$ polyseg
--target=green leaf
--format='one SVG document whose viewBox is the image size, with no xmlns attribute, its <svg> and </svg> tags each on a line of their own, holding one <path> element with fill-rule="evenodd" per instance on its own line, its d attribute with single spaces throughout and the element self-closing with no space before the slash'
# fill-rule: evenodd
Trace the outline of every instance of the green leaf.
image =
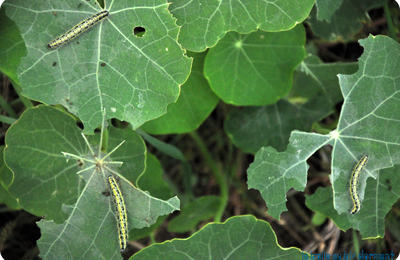
<svg viewBox="0 0 400 260">
<path fill-rule="evenodd" d="M 355 162 L 359 160 L 361 154 L 368 154 L 370 158 L 365 170 L 368 174 L 363 174 L 360 179 L 361 184 L 360 193 L 361 200 L 363 199 L 366 180 L 369 177 L 377 178 L 378 170 L 390 167 L 400 163 L 400 157 L 396 155 L 400 142 L 398 138 L 400 126 L 399 122 L 400 114 L 394 113 L 398 107 L 400 83 L 398 77 L 400 70 L 396 65 L 400 56 L 400 47 L 398 43 L 385 36 L 369 36 L 368 38 L 360 41 L 365 50 L 359 61 L 359 70 L 354 75 L 338 75 L 345 101 L 342 108 L 341 117 L 337 130 L 338 137 L 337 144 L 334 149 L 337 157 L 333 157 L 333 173 L 330 177 L 334 191 L 334 204 L 339 213 L 347 212 L 351 204 L 348 197 L 344 197 L 340 194 L 348 192 L 348 181 Z M 336 164 L 347 167 L 334 167 Z M 385 66 L 377 66 L 377 64 L 385 64 Z M 344 159 L 345 154 L 349 155 Z"/>
<path fill-rule="evenodd" d="M 190 53 L 187 54 L 194 59 L 191 74 L 189 78 L 181 88 L 181 93 L 176 103 L 168 105 L 167 114 L 155 119 L 147 122 L 140 128 L 150 134 L 161 134 L 184 133 L 191 132 L 198 128 L 214 109 L 218 103 L 219 99 L 211 90 L 203 74 L 203 68 L 205 53 Z"/>
<path fill-rule="evenodd" d="M 106 197 L 107 189 L 106 178 L 110 175 L 116 176 L 125 202 L 125 207 L 127 214 L 127 221 L 129 229 L 139 229 L 150 226 L 155 223 L 158 217 L 179 209 L 179 200 L 175 197 L 165 201 L 152 197 L 149 193 L 137 189 L 126 177 L 131 175 L 127 173 L 123 175 L 117 172 L 117 168 L 121 166 L 122 162 L 118 162 L 111 159 L 123 159 L 127 164 L 124 169 L 122 166 L 120 170 L 142 172 L 144 168 L 144 153 L 144 144 L 140 137 L 133 131 L 129 129 L 122 130 L 111 128 L 108 134 L 103 134 L 107 123 L 103 122 L 98 147 L 91 146 L 85 137 L 83 138 L 88 146 L 88 153 L 79 153 L 77 149 L 72 152 L 63 152 L 68 161 L 74 161 L 79 167 L 78 175 L 87 183 L 81 190 L 74 205 L 63 205 L 63 212 L 68 215 L 68 219 L 62 224 L 57 224 L 53 221 L 42 220 L 37 224 L 41 229 L 42 236 L 38 243 L 41 259 L 121 259 L 116 221 L 116 214 L 111 195 Z M 114 144 L 123 137 L 128 139 L 126 143 L 120 143 L 109 153 L 103 153 L 99 149 Z M 47 112 L 52 110 L 57 111 L 51 108 L 42 106 Z M 116 149 L 124 145 L 128 147 L 127 149 Z M 107 140 L 110 144 L 103 144 L 103 140 Z M 71 184 L 78 186 L 78 182 Z M 64 141 L 69 139 L 64 136 Z M 63 116 L 59 113 L 59 119 Z M 63 132 L 58 135 L 63 136 Z"/>
<path fill-rule="evenodd" d="M 173 195 L 171 190 L 168 186 L 163 179 L 163 170 L 160 163 L 154 155 L 147 153 L 146 160 L 146 169 L 145 173 L 141 175 L 137 182 L 138 187 L 142 190 L 147 191 L 153 196 L 165 200 L 169 198 Z M 149 227 L 145 227 L 141 229 L 137 230 L 132 230 L 129 235 L 130 240 L 137 240 L 141 238 L 149 236 L 152 233 L 159 227 L 162 225 L 168 216 L 162 216 L 157 219 L 156 223 Z"/>
<path fill-rule="evenodd" d="M 346 230 L 352 227 L 359 230 L 364 239 L 370 239 L 384 236 L 385 232 L 385 216 L 392 206 L 400 197 L 400 179 L 397 177 L 400 170 L 400 165 L 389 168 L 380 170 L 376 180 L 372 179 L 368 179 L 366 184 L 364 201 L 361 206 L 362 208 L 373 209 L 371 210 L 362 210 L 355 215 L 346 214 L 345 217 L 339 215 L 333 207 L 332 187 L 320 188 L 311 196 L 307 196 L 306 200 L 306 204 L 309 208 L 326 216 L 332 219 L 338 227 L 343 230 Z M 372 214 L 371 212 L 376 212 Z"/>
<path fill-rule="evenodd" d="M 80 130 L 76 125 L 72 117 L 56 109 L 44 106 L 39 106 L 35 108 L 28 109 L 21 115 L 20 119 L 9 128 L 6 135 L 5 162 L 14 174 L 14 178 L 9 188 L 10 194 L 18 200 L 23 209 L 38 216 L 44 216 L 49 219 L 52 219 L 59 223 L 63 222 L 67 217 L 61 210 L 62 204 L 71 204 L 75 202 L 84 184 L 76 174 L 78 170 L 77 162 L 70 161 L 67 164 L 61 151 L 83 154 L 87 153 L 84 142 L 80 135 Z"/>
<path fill-rule="evenodd" d="M 104 196 L 101 192 L 106 190 L 105 175 L 98 174 L 94 167 L 93 170 L 82 172 L 82 176 L 87 184 L 84 189 L 76 204 L 69 206 L 64 205 L 63 209 L 70 216 L 64 224 L 58 225 L 51 221 L 41 220 L 38 224 L 42 232 L 42 236 L 38 243 L 41 259 L 97 259 L 101 258 L 106 259 L 122 259 L 119 251 L 118 233 L 113 203 L 111 196 Z M 179 200 L 175 197 L 165 201 L 160 200 L 152 197 L 147 193 L 137 189 L 125 179 L 121 178 L 120 187 L 123 193 L 128 217 L 128 225 L 129 229 L 139 229 L 150 226 L 156 222 L 158 216 L 167 214 L 175 210 L 179 210 Z"/>
<path fill-rule="evenodd" d="M 324 99 L 323 95 L 328 97 L 333 106 L 344 99 L 340 90 L 339 81 L 337 75 L 339 74 L 352 74 L 356 72 L 358 68 L 358 63 L 354 62 L 348 63 L 337 62 L 333 63 L 322 63 L 318 57 L 314 56 L 309 56 L 303 61 L 295 71 L 293 85 L 292 89 L 288 96 L 290 98 L 303 98 L 307 100 L 320 96 Z"/>
<path fill-rule="evenodd" d="M 161 165 L 157 158 L 154 155 L 147 153 L 146 164 L 146 170 L 144 174 L 140 177 L 137 183 L 138 187 L 142 190 L 149 191 L 152 196 L 163 199 L 168 199 L 173 195 L 171 190 L 168 186 L 163 179 L 163 170 Z"/>
<path fill-rule="evenodd" d="M 341 39 L 348 40 L 352 39 L 353 35 L 362 28 L 362 23 L 370 20 L 367 10 L 374 8 L 383 6 L 383 4 L 388 0 L 343 0 L 343 2 L 340 6 L 336 11 L 329 22 L 325 21 L 318 21 L 321 19 L 317 19 L 316 8 L 313 9 L 310 15 L 309 20 L 311 27 L 313 32 L 322 37 L 326 39 L 332 40 Z M 324 2 L 330 2 L 329 0 Z"/>
<path fill-rule="evenodd" d="M 290 91 L 292 84 L 292 75 L 295 68 L 305 57 L 306 54 L 304 46 L 305 42 L 305 33 L 303 25 L 299 25 L 291 30 L 283 32 L 270 33 L 259 31 L 244 35 L 232 32 L 227 34 L 217 45 L 208 52 L 205 63 L 204 73 L 208 80 L 213 91 L 227 103 L 238 105 L 268 105 L 276 102 Z"/>
<path fill-rule="evenodd" d="M 13 197 L 11 195 L 8 191 L 9 185 L 12 182 L 13 174 L 4 162 L 4 146 L 0 146 L 0 199 L 0 204 L 2 203 L 6 204 L 8 208 L 13 209 L 20 209 L 21 207 L 16 199 Z"/>
<path fill-rule="evenodd" d="M 0 71 L 6 75 L 12 80 L 17 82 L 17 68 L 20 62 L 21 57 L 25 56 L 27 51 L 24 44 L 23 40 L 16 24 L 8 18 L 5 14 L 5 8 L 0 8 L 0 25 L 1 23 L 0 32 Z"/>
<path fill-rule="evenodd" d="M 286 192 L 292 187 L 299 191 L 304 190 L 306 182 L 308 168 L 306 161 L 315 151 L 324 145 L 329 144 L 333 146 L 332 157 L 332 173 L 330 177 L 334 194 L 334 208 L 340 214 L 347 216 L 352 203 L 349 193 L 349 183 L 352 170 L 362 155 L 368 154 L 370 159 L 359 181 L 360 185 L 359 195 L 362 202 L 364 198 L 364 193 L 367 177 L 373 177 L 372 183 L 377 185 L 376 179 L 378 171 L 400 163 L 400 157 L 396 155 L 400 144 L 398 137 L 400 126 L 399 113 L 394 113 L 398 107 L 400 84 L 399 78 L 400 70 L 396 65 L 400 57 L 400 49 L 399 44 L 387 37 L 377 36 L 371 36 L 359 42 L 365 49 L 359 60 L 359 69 L 354 75 L 338 75 L 344 99 L 340 119 L 336 130 L 327 135 L 323 135 L 293 131 L 286 151 L 281 153 L 270 147 L 264 147 L 256 155 L 255 160 L 248 170 L 248 182 L 249 188 L 259 189 L 267 204 L 270 214 L 277 219 L 286 208 Z M 378 217 L 375 207 L 363 207 L 359 213 L 351 216 L 354 224 L 365 214 Z M 377 66 L 377 64 L 385 64 L 385 66 Z"/>
<path fill-rule="evenodd" d="M 204 196 L 190 203 L 184 208 L 182 210 L 180 214 L 169 222 L 168 229 L 169 232 L 175 232 L 182 233 L 193 230 L 198 225 L 200 221 L 208 220 L 210 218 L 214 216 L 220 206 L 220 198 L 215 196 Z"/>
<path fill-rule="evenodd" d="M 254 161 L 247 170 L 248 178 L 248 187 L 258 189 L 267 204 L 269 214 L 273 217 L 279 219 L 280 214 L 286 210 L 286 192 L 291 188 L 301 191 L 304 190 L 307 180 L 307 171 L 308 167 L 306 161 L 316 150 L 323 146 L 332 142 L 330 136 L 326 136 L 313 133 L 306 133 L 297 131 L 293 131 L 289 140 L 287 151 L 279 153 L 273 147 L 263 147 L 256 154 Z"/>
<path fill-rule="evenodd" d="M 5 146 L 0 146 L 1 165 L 0 172 L 0 178 L 2 186 L 7 190 L 8 190 L 9 186 L 13 183 L 14 179 L 14 174 L 7 166 L 4 160 L 4 154 Z"/>
<path fill-rule="evenodd" d="M 91 138 L 106 137 L 99 140 L 97 147 L 85 145 L 85 139 L 80 134 L 80 130 L 70 116 L 56 109 L 42 105 L 36 108 L 26 110 L 19 120 L 11 127 L 7 133 L 5 156 L 6 163 L 14 173 L 14 181 L 9 189 L 13 196 L 19 199 L 21 205 L 24 209 L 55 221 L 41 220 L 38 224 L 42 232 L 42 237 L 38 242 L 42 259 L 100 259 L 120 259 L 118 240 L 118 234 L 112 198 L 103 194 L 107 190 L 106 183 L 106 178 L 111 174 L 118 176 L 118 182 L 123 194 L 128 217 L 128 225 L 130 229 L 138 229 L 150 226 L 156 221 L 158 216 L 167 214 L 174 210 L 179 209 L 179 200 L 175 197 L 165 201 L 153 197 L 148 193 L 135 188 L 129 180 L 135 181 L 144 170 L 145 148 L 143 140 L 131 129 L 117 129 L 110 127 L 107 134 L 102 135 L 106 124 L 103 122 L 102 133 Z M 126 141 L 119 149 L 108 154 L 100 152 L 98 147 L 116 147 L 124 137 Z M 120 160 L 125 163 L 120 167 L 121 163 L 113 160 Z M 67 163 L 61 151 L 68 158 Z M 109 143 L 103 145 L 103 139 Z M 63 225 L 55 224 L 61 223 L 67 218 Z M 73 204 L 76 200 L 76 204 L 70 206 L 65 204 Z M 116 171 L 117 166 L 121 172 Z"/>
<path fill-rule="evenodd" d="M 337 63 L 323 64 L 316 56 L 311 56 L 302 62 L 295 72 L 293 87 L 288 97 L 293 100 L 305 99 L 310 101 L 300 105 L 296 105 L 284 100 L 280 100 L 276 104 L 264 107 L 252 107 L 240 109 L 233 109 L 225 122 L 225 128 L 235 144 L 246 152 L 255 153 L 263 146 L 270 146 L 274 148 L 278 151 L 284 151 L 288 143 L 290 132 L 294 130 L 309 131 L 313 123 L 320 120 L 329 114 L 333 106 L 344 98 L 341 93 L 337 73 L 351 74 L 357 70 L 357 63 Z"/>
<path fill-rule="evenodd" d="M 233 2 L 228 0 L 214 1 L 198 0 L 192 1 L 178 0 L 173 1 L 169 9 L 173 15 L 177 18 L 177 24 L 182 27 L 180 33 L 179 42 L 188 50 L 199 52 L 203 51 L 207 48 L 214 46 L 220 39 L 224 38 L 226 32 L 230 31 L 234 31 L 245 34 L 259 29 L 270 32 L 275 32 L 288 30 L 292 28 L 297 24 L 302 22 L 309 14 L 311 9 L 314 4 L 314 0 L 305 0 L 301 1 L 287 0 L 266 1 L 256 0 L 250 0 Z"/>
<path fill-rule="evenodd" d="M 121 161 L 124 163 L 118 168 L 118 172 L 123 175 L 128 179 L 133 181 L 135 183 L 143 172 L 145 171 L 146 165 L 145 161 L 146 159 L 146 149 L 145 144 L 142 138 L 135 132 L 130 129 L 121 129 L 110 127 L 108 131 L 109 131 L 108 147 L 113 148 L 118 146 L 121 142 L 121 140 L 125 140 L 124 145 L 109 156 L 114 161 Z"/>
<path fill-rule="evenodd" d="M 32 99 L 49 104 L 61 104 L 81 119 L 85 126 L 84 133 L 91 133 L 101 122 L 104 107 L 108 118 L 116 118 L 129 122 L 134 129 L 149 120 L 164 114 L 169 103 L 175 102 L 179 94 L 180 85 L 184 83 L 190 72 L 191 60 L 184 53 L 177 41 L 179 27 L 175 25 L 175 20 L 167 10 L 168 3 L 163 0 L 150 1 L 146 0 L 136 1 L 127 0 L 119 1 L 105 1 L 105 9 L 111 13 L 109 17 L 74 40 L 55 50 L 49 50 L 46 44 L 81 21 L 101 11 L 97 2 L 53 1 L 35 1 L 13 0 L 5 3 L 7 16 L 15 22 L 20 30 L 26 45 L 28 53 L 22 60 L 18 70 L 19 81 L 23 89 L 23 94 Z M 135 27 L 145 28 L 145 34 L 138 38 L 133 32 Z"/>
<path fill-rule="evenodd" d="M 324 64 L 316 56 L 310 56 L 300 64 L 295 73 L 292 91 L 289 93 L 288 97 L 293 100 L 298 100 L 302 99 L 310 101 L 300 105 L 296 105 L 284 100 L 280 100 L 276 104 L 264 107 L 251 107 L 232 110 L 225 122 L 225 129 L 232 140 L 238 147 L 247 152 L 255 154 L 262 146 L 271 146 L 278 151 L 284 151 L 288 143 L 290 132 L 294 130 L 309 131 L 313 123 L 321 119 L 329 114 L 333 105 L 343 100 L 337 76 L 338 73 L 348 74 L 353 73 L 357 70 L 357 63 L 336 63 Z"/>
<path fill-rule="evenodd" d="M 344 0 L 332 0 L 328 1 L 322 0 L 316 0 L 316 6 L 318 9 L 317 19 L 320 20 L 326 20 L 328 23 L 331 22 L 331 19 L 336 10 L 338 9 Z"/>
<path fill-rule="evenodd" d="M 225 223 L 217 224 L 209 224 L 188 239 L 176 239 L 159 244 L 155 244 L 142 250 L 131 258 L 136 260 L 141 259 L 161 259 L 165 260 L 174 259 L 194 259 L 198 260 L 209 259 L 301 259 L 302 254 L 300 250 L 294 248 L 286 249 L 280 247 L 277 243 L 275 235 L 272 229 L 268 223 L 261 220 L 257 220 L 252 216 L 240 216 L 228 219 Z"/>
<path fill-rule="evenodd" d="M 284 151 L 289 141 L 290 133 L 294 130 L 310 131 L 313 123 L 320 120 L 330 114 L 332 105 L 327 99 L 317 98 L 302 105 L 295 105 L 283 99 L 273 105 L 261 107 L 248 107 L 241 109 L 236 109 L 231 112 L 225 123 L 225 128 L 234 143 L 240 148 L 246 152 L 255 154 L 262 146 L 270 146 L 274 148 L 278 151 Z"/>
</svg>

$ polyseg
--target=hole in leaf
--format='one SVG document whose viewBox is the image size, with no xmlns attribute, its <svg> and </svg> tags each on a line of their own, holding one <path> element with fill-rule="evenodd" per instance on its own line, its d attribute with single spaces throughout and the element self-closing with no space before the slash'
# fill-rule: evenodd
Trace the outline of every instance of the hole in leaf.
<svg viewBox="0 0 400 260">
<path fill-rule="evenodd" d="M 146 31 L 145 28 L 138 26 L 133 29 L 133 34 L 137 37 L 142 38 Z"/>
</svg>

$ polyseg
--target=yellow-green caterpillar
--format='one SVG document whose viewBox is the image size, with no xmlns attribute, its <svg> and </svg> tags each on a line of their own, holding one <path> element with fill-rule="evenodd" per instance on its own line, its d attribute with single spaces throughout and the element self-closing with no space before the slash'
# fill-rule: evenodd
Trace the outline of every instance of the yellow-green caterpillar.
<svg viewBox="0 0 400 260">
<path fill-rule="evenodd" d="M 107 179 L 108 185 L 115 204 L 117 222 L 119 235 L 119 240 L 120 248 L 121 252 L 125 251 L 127 244 L 128 236 L 128 232 L 127 215 L 124 200 L 120 189 L 116 181 L 112 175 L 109 175 Z"/>
<path fill-rule="evenodd" d="M 58 37 L 46 45 L 51 49 L 54 49 L 61 46 L 75 38 L 85 31 L 106 18 L 110 15 L 108 11 L 102 11 L 84 20 L 65 33 Z"/>
<path fill-rule="evenodd" d="M 360 211 L 361 206 L 360 199 L 358 195 L 357 189 L 358 183 L 359 178 L 368 160 L 368 155 L 364 155 L 357 164 L 354 169 L 351 176 L 350 183 L 350 192 L 351 198 L 353 202 L 353 206 L 349 211 L 350 214 L 355 214 Z"/>
</svg>

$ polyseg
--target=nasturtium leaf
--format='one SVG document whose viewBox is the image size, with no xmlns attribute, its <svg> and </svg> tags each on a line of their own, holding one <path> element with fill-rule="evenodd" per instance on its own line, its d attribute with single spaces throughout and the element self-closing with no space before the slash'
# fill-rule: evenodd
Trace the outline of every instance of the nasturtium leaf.
<svg viewBox="0 0 400 260">
<path fill-rule="evenodd" d="M 238 105 L 268 105 L 276 102 L 290 91 L 292 84 L 293 72 L 297 65 L 305 58 L 306 54 L 304 46 L 305 42 L 305 31 L 303 25 L 299 25 L 288 31 L 272 33 L 264 32 L 260 30 L 246 35 L 233 32 L 227 33 L 225 37 L 214 47 L 207 53 L 204 69 L 204 73 L 209 82 L 211 87 L 216 94 L 227 103 Z"/>
<path fill-rule="evenodd" d="M 29 109 L 24 112 L 16 123 L 11 126 L 7 132 L 6 136 L 5 161 L 14 174 L 14 178 L 9 188 L 11 195 L 17 198 L 23 209 L 38 216 L 43 216 L 48 219 L 51 219 L 58 223 L 62 223 L 67 216 L 61 209 L 62 204 L 71 204 L 75 202 L 84 184 L 76 174 L 78 170 L 77 162 L 72 160 L 67 163 L 61 152 L 63 151 L 83 154 L 87 153 L 84 141 L 80 134 L 81 130 L 77 127 L 73 118 L 67 114 L 59 110 L 41 105 L 35 108 Z"/>
<path fill-rule="evenodd" d="M 322 0 L 316 0 L 316 4 L 315 4 L 318 10 L 317 19 L 320 20 L 325 20 L 329 23 L 330 22 L 333 15 L 340 6 L 344 0 L 332 0 L 328 1 Z"/>
<path fill-rule="evenodd" d="M 109 127 L 108 151 L 117 146 L 122 140 L 125 140 L 124 144 L 118 149 L 113 153 L 110 156 L 113 161 L 121 161 L 124 163 L 118 168 L 118 172 L 134 183 L 138 180 L 139 176 L 145 171 L 146 166 L 145 161 L 146 147 L 144 142 L 142 138 L 135 132 L 129 129 L 120 129 L 112 127 Z"/>
<path fill-rule="evenodd" d="M 95 168 L 91 171 L 86 171 L 81 173 L 87 184 L 83 190 L 76 204 L 62 207 L 70 216 L 64 224 L 58 225 L 51 221 L 41 220 L 38 224 L 41 229 L 42 234 L 42 238 L 38 241 L 38 245 L 41 252 L 40 256 L 44 259 L 122 259 L 119 248 L 117 224 L 115 214 L 114 207 L 111 196 L 104 196 L 101 191 L 106 191 L 105 175 L 106 171 L 104 171 L 100 175 Z M 127 211 L 129 229 L 139 229 L 150 226 L 156 221 L 158 216 L 167 214 L 175 210 L 179 210 L 179 200 L 175 197 L 165 201 L 160 200 L 152 197 L 147 193 L 137 189 L 125 179 L 121 179 L 119 184 L 122 191 Z"/>
<path fill-rule="evenodd" d="M 18 82 L 17 75 L 17 69 L 21 59 L 21 57 L 26 55 L 26 49 L 23 40 L 16 24 L 8 18 L 5 14 L 5 8 L 1 8 L 0 11 L 0 67 L 0 71 L 6 75 L 14 81 Z"/>
<path fill-rule="evenodd" d="M 161 164 L 155 156 L 151 154 L 147 153 L 146 160 L 146 170 L 140 177 L 137 182 L 137 186 L 142 190 L 147 191 L 153 196 L 162 199 L 166 199 L 170 198 L 173 194 L 169 187 L 163 179 L 163 170 Z"/>
<path fill-rule="evenodd" d="M 333 15 L 330 22 L 324 21 L 320 21 L 320 19 L 317 19 L 317 11 L 314 7 L 308 20 L 311 26 L 313 32 L 322 37 L 326 39 L 332 40 L 341 39 L 348 40 L 352 39 L 353 35 L 362 28 L 362 22 L 370 21 L 367 11 L 373 8 L 381 7 L 388 0 L 343 0 L 343 2 Z"/>
<path fill-rule="evenodd" d="M 0 183 L 0 204 L 4 204 L 10 209 L 17 210 L 21 209 L 21 207 L 18 202 Z"/>
<path fill-rule="evenodd" d="M 218 210 L 220 206 L 221 202 L 220 198 L 216 196 L 203 196 L 193 201 L 188 204 L 181 210 L 180 214 L 169 222 L 168 227 L 168 232 L 174 232 L 183 233 L 195 229 L 199 222 L 207 220 L 215 215 Z"/>
<path fill-rule="evenodd" d="M 278 219 L 282 212 L 287 210 L 286 205 L 286 193 L 291 187 L 299 191 L 304 190 L 307 180 L 307 171 L 308 167 L 306 161 L 315 151 L 324 145 L 330 144 L 332 137 L 313 133 L 300 132 L 295 130 L 293 131 L 289 140 L 289 144 L 285 152 L 278 152 L 270 146 L 261 148 L 256 154 L 254 161 L 247 170 L 248 178 L 248 184 L 249 188 L 258 189 L 266 203 L 268 208 L 268 213 L 273 217 Z"/>
<path fill-rule="evenodd" d="M 172 2 L 169 8 L 171 12 L 177 19 L 177 24 L 182 27 L 180 33 L 179 42 L 188 50 L 199 52 L 203 51 L 207 48 L 213 47 L 219 40 L 223 38 L 226 32 L 230 31 L 234 31 L 245 34 L 260 29 L 265 31 L 274 32 L 289 30 L 304 20 L 309 14 L 311 9 L 314 4 L 314 0 L 305 0 L 301 1 L 289 0 L 266 1 L 258 0 L 234 1 L 223 0 L 219 1 L 196 0 L 192 1 L 181 0 L 177 0 Z"/>
<path fill-rule="evenodd" d="M 13 209 L 20 209 L 21 207 L 16 199 L 8 192 L 8 188 L 13 178 L 13 174 L 9 168 L 6 165 L 4 161 L 4 146 L 0 146 L 0 204 L 2 203 L 6 204 L 8 208 Z"/>
<path fill-rule="evenodd" d="M 266 221 L 256 219 L 252 216 L 239 216 L 228 219 L 225 223 L 214 223 L 206 225 L 205 227 L 187 239 L 175 239 L 159 244 L 155 244 L 144 249 L 134 255 L 131 259 L 137 260 L 141 259 L 168 260 L 174 260 L 178 259 L 182 260 L 189 259 L 203 260 L 208 259 L 301 259 L 303 253 L 299 250 L 294 248 L 287 249 L 280 247 L 276 240 L 276 237 L 270 225 Z"/>
<path fill-rule="evenodd" d="M 340 89 L 337 73 L 348 74 L 354 73 L 357 69 L 357 63 L 337 63 L 323 64 L 316 56 L 311 56 L 302 62 L 296 70 L 292 89 L 288 96 L 289 99 L 295 101 L 309 101 L 300 105 L 296 105 L 284 100 L 280 100 L 275 104 L 264 107 L 251 107 L 240 109 L 235 109 L 231 111 L 225 123 L 225 128 L 235 144 L 246 152 L 255 153 L 263 146 L 271 146 L 280 152 L 285 150 L 289 140 L 290 132 L 294 130 L 309 131 L 313 123 L 321 119 L 329 114 L 334 105 L 343 99 Z"/>
<path fill-rule="evenodd" d="M 352 74 L 356 72 L 358 68 L 358 63 L 354 62 L 344 63 L 340 62 L 330 63 L 322 63 L 318 57 L 314 56 L 308 57 L 299 65 L 294 74 L 293 86 L 291 92 L 286 96 L 290 99 L 301 99 L 308 100 L 319 96 L 322 98 L 327 97 L 333 105 L 334 105 L 343 100 L 343 96 L 340 90 L 338 74 Z"/>
<path fill-rule="evenodd" d="M 400 80 L 399 75 L 400 69 L 397 65 L 400 60 L 400 45 L 390 38 L 383 36 L 369 36 L 368 38 L 360 41 L 365 50 L 359 61 L 359 70 L 354 75 L 339 75 L 339 80 L 345 100 L 341 113 L 341 117 L 337 129 L 338 137 L 335 142 L 332 164 L 332 173 L 330 177 L 334 191 L 334 205 L 339 214 L 347 211 L 351 204 L 349 198 L 342 195 L 348 193 L 348 184 L 355 160 L 359 160 L 363 154 L 367 154 L 371 157 L 360 179 L 361 184 L 360 193 L 361 200 L 363 199 L 366 179 L 370 177 L 376 178 L 378 170 L 390 167 L 396 164 L 400 164 L 400 141 L 398 137 L 400 129 L 400 114 L 393 111 L 398 111 L 400 94 Z M 377 66 L 377 64 L 385 64 L 385 66 Z"/>
<path fill-rule="evenodd" d="M 156 119 L 147 122 L 140 128 L 150 134 L 172 134 L 192 132 L 198 128 L 201 123 L 207 118 L 214 109 L 218 103 L 219 99 L 212 91 L 203 73 L 203 69 L 205 53 L 193 53 L 189 52 L 188 56 L 193 58 L 193 66 L 189 78 L 181 88 L 181 92 L 176 103 L 169 105 L 166 114 Z"/>
<path fill-rule="evenodd" d="M 306 197 L 306 204 L 309 208 L 322 214 L 332 219 L 341 230 L 346 230 L 352 227 L 359 230 L 364 239 L 383 237 L 385 233 L 385 217 L 392 206 L 399 198 L 400 190 L 400 179 L 398 176 L 400 169 L 399 165 L 396 166 L 380 170 L 376 180 L 372 179 L 368 179 L 366 184 L 364 201 L 362 203 L 362 208 L 369 208 L 369 211 L 361 211 L 354 216 L 349 214 L 345 218 L 343 215 L 339 215 L 333 207 L 332 187 L 318 189 L 315 194 Z"/>
<path fill-rule="evenodd" d="M 165 200 L 171 197 L 173 194 L 171 190 L 168 186 L 163 179 L 163 170 L 161 164 L 153 154 L 147 153 L 146 156 L 146 170 L 139 178 L 136 183 L 137 187 L 144 191 L 148 191 L 152 196 Z M 156 223 L 149 227 L 145 227 L 141 229 L 136 229 L 131 231 L 129 235 L 130 240 L 137 240 L 141 238 L 146 237 L 153 233 L 155 229 L 161 226 L 165 220 L 169 216 L 162 216 L 157 219 Z"/>
<path fill-rule="evenodd" d="M 283 99 L 272 105 L 260 107 L 247 107 L 239 109 L 235 109 L 231 111 L 225 123 L 225 128 L 232 141 L 240 148 L 247 152 L 255 154 L 260 149 L 264 146 L 270 146 L 274 148 L 278 151 L 284 151 L 289 141 L 290 134 L 293 130 L 310 131 L 313 123 L 322 119 L 331 113 L 332 109 L 332 105 L 327 98 L 317 97 L 301 105 L 295 105 L 284 99 Z"/>
<path fill-rule="evenodd" d="M 112 160 L 112 158 L 121 159 L 132 165 L 125 170 L 137 170 L 141 173 L 144 169 L 144 143 L 132 129 L 118 130 L 110 130 L 108 134 L 104 134 L 105 122 L 103 120 L 100 141 L 97 148 L 88 143 L 87 138 L 83 136 L 87 146 L 88 154 L 76 154 L 69 152 L 63 152 L 67 160 L 78 160 L 80 170 L 76 173 L 87 183 L 82 189 L 74 205 L 63 205 L 63 211 L 68 215 L 68 219 L 62 224 L 57 224 L 52 221 L 42 220 L 37 224 L 41 229 L 42 236 L 38 243 L 41 259 L 122 259 L 120 254 L 119 239 L 116 217 L 117 213 L 106 181 L 108 176 L 113 175 L 121 191 L 127 215 L 128 232 L 132 229 L 139 229 L 150 226 L 155 223 L 158 217 L 179 209 L 179 200 L 175 197 L 165 201 L 152 197 L 149 193 L 137 189 L 127 178 L 128 174 L 121 175 L 117 170 L 123 163 Z M 109 153 L 102 153 L 99 148 L 108 147 L 123 136 L 129 138 L 126 144 L 130 149 L 124 149 L 125 142 L 120 143 Z M 102 144 L 104 140 L 110 142 L 106 145 Z M 123 151 L 118 153 L 119 148 Z M 138 142 L 137 146 L 133 142 Z M 138 150 L 142 152 L 142 156 Z"/>
<path fill-rule="evenodd" d="M 81 119 L 84 125 L 84 133 L 91 133 L 102 121 L 103 109 L 106 109 L 107 118 L 116 118 L 129 122 L 135 129 L 148 120 L 158 117 L 166 112 L 167 105 L 175 101 L 179 95 L 180 85 L 184 83 L 190 73 L 191 59 L 186 56 L 177 41 L 179 29 L 168 9 L 168 3 L 163 0 L 114 0 L 104 1 L 104 9 L 109 11 L 109 17 L 70 42 L 54 50 L 49 50 L 46 44 L 81 21 L 101 11 L 99 4 L 94 1 L 48 1 L 43 0 L 35 1 L 14 0 L 5 2 L 7 16 L 16 23 L 22 34 L 28 53 L 22 60 L 18 70 L 18 78 L 23 90 L 23 94 L 32 99 L 49 104 L 61 104 Z M 141 37 L 134 35 L 134 27 L 145 28 L 145 33 Z"/>
<path fill-rule="evenodd" d="M 13 183 L 14 179 L 14 174 L 7 166 L 4 160 L 4 154 L 5 146 L 0 146 L 0 151 L 1 161 L 0 166 L 1 164 L 0 171 L 0 181 L 2 186 L 7 190 L 8 190 L 9 186 Z"/>
<path fill-rule="evenodd" d="M 338 125 L 336 130 L 327 135 L 294 131 L 292 132 L 287 150 L 281 153 L 270 147 L 264 147 L 256 155 L 255 160 L 248 170 L 248 182 L 249 188 L 256 188 L 260 191 L 267 204 L 270 214 L 277 219 L 286 208 L 286 192 L 292 187 L 299 191 L 305 188 L 308 167 L 306 161 L 315 151 L 324 145 L 329 144 L 333 146 L 332 157 L 332 173 L 330 177 L 334 194 L 333 204 L 336 211 L 340 214 L 347 214 L 352 204 L 349 192 L 349 185 L 350 177 L 355 165 L 364 154 L 369 155 L 369 160 L 364 171 L 360 178 L 359 194 L 362 204 L 364 199 L 366 180 L 369 176 L 375 178 L 369 181 L 373 187 L 377 185 L 378 180 L 376 180 L 378 171 L 400 163 L 399 151 L 400 147 L 399 133 L 400 125 L 400 115 L 398 111 L 400 95 L 400 69 L 397 65 L 400 61 L 400 47 L 398 43 L 387 37 L 379 36 L 371 36 L 359 42 L 364 48 L 364 52 L 359 61 L 359 69 L 354 75 L 339 75 L 339 80 L 344 98 L 344 102 Z M 376 215 L 376 207 L 361 207 L 361 212 L 351 216 L 354 225 L 365 214 Z M 382 63 L 386 66 L 376 66 Z"/>
</svg>

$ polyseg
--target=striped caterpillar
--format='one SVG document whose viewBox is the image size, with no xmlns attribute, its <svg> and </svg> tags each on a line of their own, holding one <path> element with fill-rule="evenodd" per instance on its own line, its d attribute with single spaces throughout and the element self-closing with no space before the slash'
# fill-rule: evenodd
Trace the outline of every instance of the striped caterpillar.
<svg viewBox="0 0 400 260">
<path fill-rule="evenodd" d="M 95 25 L 109 16 L 109 12 L 107 11 L 102 11 L 84 20 L 65 33 L 58 37 L 46 45 L 51 49 L 54 49 L 61 46 L 75 38 L 87 30 Z"/>
<path fill-rule="evenodd" d="M 128 236 L 128 232 L 127 215 L 124 200 L 120 189 L 116 181 L 112 175 L 109 175 L 107 179 L 108 185 L 115 204 L 117 222 L 119 235 L 119 240 L 120 248 L 121 252 L 125 251 L 127 244 Z"/>
<path fill-rule="evenodd" d="M 350 193 L 353 204 L 353 206 L 349 211 L 350 214 L 354 214 L 358 213 L 361 207 L 360 199 L 357 191 L 358 181 L 363 170 L 368 160 L 368 155 L 364 155 L 357 164 L 354 169 L 351 176 L 350 183 Z"/>
</svg>

